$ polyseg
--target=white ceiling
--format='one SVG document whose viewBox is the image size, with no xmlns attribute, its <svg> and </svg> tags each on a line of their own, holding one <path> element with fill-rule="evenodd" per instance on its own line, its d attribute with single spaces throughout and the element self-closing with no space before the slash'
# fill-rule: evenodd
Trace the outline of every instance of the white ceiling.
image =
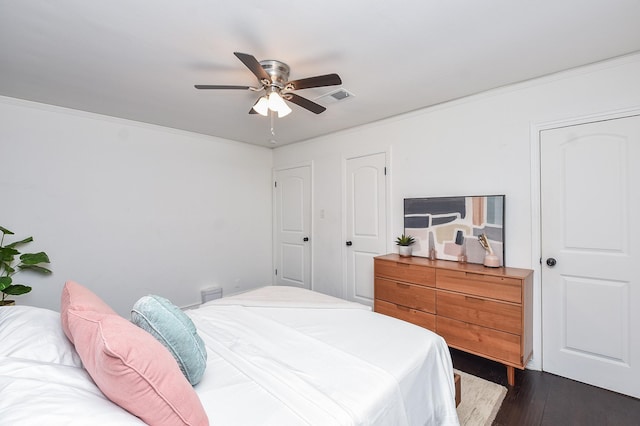
<svg viewBox="0 0 640 426">
<path fill-rule="evenodd" d="M 288 1 L 122 0 L 0 0 L 0 95 L 18 98 L 166 126 L 266 146 L 279 146 L 371 122 L 490 89 L 633 52 L 640 51 L 640 0 L 401 0 L 378 2 L 359 0 Z M 257 85 L 254 75 L 232 54 L 236 51 L 252 54 L 259 60 L 276 59 L 291 65 L 290 80 L 335 72 L 341 76 L 344 88 L 355 96 L 339 102 L 327 97 L 316 99 L 339 87 L 307 89 L 297 93 L 329 108 L 318 116 L 293 104 L 290 116 L 274 120 L 275 138 L 271 134 L 271 119 L 247 113 L 259 95 L 251 91 L 227 90 L 195 90 L 194 84 Z"/>
</svg>

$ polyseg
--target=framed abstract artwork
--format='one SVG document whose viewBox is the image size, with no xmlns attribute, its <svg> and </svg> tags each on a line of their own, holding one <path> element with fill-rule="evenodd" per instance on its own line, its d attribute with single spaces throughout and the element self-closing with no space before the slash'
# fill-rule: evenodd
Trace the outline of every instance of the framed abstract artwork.
<svg viewBox="0 0 640 426">
<path fill-rule="evenodd" d="M 495 255 L 499 258 L 500 266 L 505 266 L 505 229 L 504 225 L 505 209 L 505 195 L 483 195 L 479 196 L 436 197 L 422 198 L 404 198 L 404 232 L 414 237 L 416 241 L 413 247 L 413 255 L 440 259 L 483 264 L 487 251 L 477 238 L 483 234 Z"/>
</svg>

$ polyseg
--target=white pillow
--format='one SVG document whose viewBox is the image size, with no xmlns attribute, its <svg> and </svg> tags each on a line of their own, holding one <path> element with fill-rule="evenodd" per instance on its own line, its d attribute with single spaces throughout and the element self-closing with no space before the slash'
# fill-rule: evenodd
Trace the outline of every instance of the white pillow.
<svg viewBox="0 0 640 426">
<path fill-rule="evenodd" d="M 82 367 L 82 363 L 75 349 L 62 330 L 59 313 L 48 309 L 17 305 L 17 306 L 0 307 L 0 356 L 19 358 L 43 362 L 59 364 L 77 367 Z"/>
</svg>

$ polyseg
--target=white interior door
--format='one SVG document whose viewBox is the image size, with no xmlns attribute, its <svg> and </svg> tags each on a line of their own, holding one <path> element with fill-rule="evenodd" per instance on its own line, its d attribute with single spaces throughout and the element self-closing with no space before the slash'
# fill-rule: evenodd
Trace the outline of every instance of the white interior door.
<svg viewBox="0 0 640 426">
<path fill-rule="evenodd" d="M 369 155 L 347 159 L 346 164 L 346 240 L 345 244 L 347 279 L 347 299 L 371 305 L 373 300 L 373 257 L 385 253 L 386 247 L 386 188 L 385 175 L 386 153 L 378 153 Z"/>
<path fill-rule="evenodd" d="M 275 233 L 274 238 L 275 252 L 275 284 L 294 286 L 311 289 L 311 241 L 311 169 L 309 165 L 275 171 L 275 202 Z"/>
<path fill-rule="evenodd" d="M 544 131 L 541 135 L 541 185 L 543 360 L 543 369 L 552 373 L 640 398 L 640 116 L 635 116 Z"/>
</svg>

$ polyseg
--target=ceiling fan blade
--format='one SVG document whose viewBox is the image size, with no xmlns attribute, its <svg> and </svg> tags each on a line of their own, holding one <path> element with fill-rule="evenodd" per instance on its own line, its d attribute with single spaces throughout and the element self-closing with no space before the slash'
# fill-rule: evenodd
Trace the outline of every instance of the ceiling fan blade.
<svg viewBox="0 0 640 426">
<path fill-rule="evenodd" d="M 286 84 L 287 90 L 299 90 L 308 88 L 329 86 L 342 84 L 342 81 L 338 74 L 332 73 L 334 74 L 330 74 L 307 78 L 291 81 Z"/>
<path fill-rule="evenodd" d="M 250 86 L 225 85 L 224 85 L 195 85 L 194 87 L 197 89 L 232 89 L 249 90 Z"/>
<path fill-rule="evenodd" d="M 305 98 L 295 94 L 296 93 L 287 93 L 283 95 L 283 98 L 304 108 L 316 114 L 319 114 L 325 111 L 327 109 L 325 107 Z"/>
<path fill-rule="evenodd" d="M 256 58 L 252 55 L 238 52 L 234 52 L 235 56 L 242 61 L 245 66 L 250 69 L 253 74 L 257 77 L 261 83 L 264 79 L 271 83 L 271 78 L 269 75 L 260 64 Z"/>
</svg>

